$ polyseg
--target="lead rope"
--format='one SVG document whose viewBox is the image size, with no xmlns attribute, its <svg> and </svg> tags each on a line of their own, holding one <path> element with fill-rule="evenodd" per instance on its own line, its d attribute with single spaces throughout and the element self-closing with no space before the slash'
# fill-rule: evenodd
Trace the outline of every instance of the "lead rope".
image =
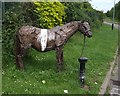
<svg viewBox="0 0 120 96">
<path fill-rule="evenodd" d="M 81 56 L 82 58 L 83 54 L 85 48 L 86 36 L 84 35 L 83 47 L 82 49 Z"/>
</svg>

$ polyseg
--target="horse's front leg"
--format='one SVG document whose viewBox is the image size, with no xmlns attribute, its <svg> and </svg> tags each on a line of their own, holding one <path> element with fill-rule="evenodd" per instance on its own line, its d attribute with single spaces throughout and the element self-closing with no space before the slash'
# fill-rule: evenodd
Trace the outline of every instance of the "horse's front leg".
<svg viewBox="0 0 120 96">
<path fill-rule="evenodd" d="M 63 46 L 58 46 L 60 47 L 56 47 L 56 53 L 57 65 L 57 70 L 59 71 L 63 70 Z"/>
</svg>

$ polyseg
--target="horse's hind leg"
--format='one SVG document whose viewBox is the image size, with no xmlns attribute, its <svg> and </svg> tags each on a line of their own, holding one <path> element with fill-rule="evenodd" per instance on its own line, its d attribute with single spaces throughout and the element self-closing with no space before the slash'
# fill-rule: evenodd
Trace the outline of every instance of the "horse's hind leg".
<svg viewBox="0 0 120 96">
<path fill-rule="evenodd" d="M 21 48 L 20 42 L 18 36 L 16 34 L 15 43 L 15 54 L 16 64 L 17 68 L 22 69 L 24 68 L 22 58 L 23 57 L 25 53 L 25 49 L 23 48 Z"/>
<path fill-rule="evenodd" d="M 56 47 L 56 53 L 57 65 L 57 69 L 58 71 L 63 70 L 63 46 L 58 46 L 60 47 Z"/>
<path fill-rule="evenodd" d="M 24 69 L 23 60 L 22 59 L 24 56 L 26 49 L 21 49 L 19 54 L 18 54 L 16 58 L 17 62 L 15 63 L 17 63 L 17 67 L 20 69 Z"/>
<path fill-rule="evenodd" d="M 25 53 L 25 49 L 21 48 L 19 44 L 15 46 L 17 46 L 16 54 L 15 58 L 16 56 L 16 65 L 18 69 L 24 69 L 24 67 L 22 59 Z"/>
</svg>

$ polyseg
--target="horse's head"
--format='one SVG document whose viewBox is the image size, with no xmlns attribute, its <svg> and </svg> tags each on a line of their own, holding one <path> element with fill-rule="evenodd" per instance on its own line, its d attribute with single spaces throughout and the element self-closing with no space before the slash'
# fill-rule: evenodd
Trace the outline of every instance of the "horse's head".
<svg viewBox="0 0 120 96">
<path fill-rule="evenodd" d="M 80 26 L 78 26 L 80 31 L 83 32 L 81 33 L 88 37 L 92 37 L 92 33 L 90 28 L 90 24 L 88 22 L 84 21 L 81 22 L 81 20 L 78 25 Z"/>
</svg>

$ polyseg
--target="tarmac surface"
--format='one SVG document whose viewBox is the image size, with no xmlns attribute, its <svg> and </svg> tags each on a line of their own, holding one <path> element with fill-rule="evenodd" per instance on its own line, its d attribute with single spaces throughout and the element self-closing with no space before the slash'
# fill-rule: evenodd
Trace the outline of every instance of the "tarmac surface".
<svg viewBox="0 0 120 96">
<path fill-rule="evenodd" d="M 116 59 L 115 62 L 115 66 L 112 72 L 110 80 L 110 86 L 109 84 L 110 93 L 109 91 L 110 95 L 111 96 L 120 96 L 120 54 L 119 54 Z"/>
</svg>

